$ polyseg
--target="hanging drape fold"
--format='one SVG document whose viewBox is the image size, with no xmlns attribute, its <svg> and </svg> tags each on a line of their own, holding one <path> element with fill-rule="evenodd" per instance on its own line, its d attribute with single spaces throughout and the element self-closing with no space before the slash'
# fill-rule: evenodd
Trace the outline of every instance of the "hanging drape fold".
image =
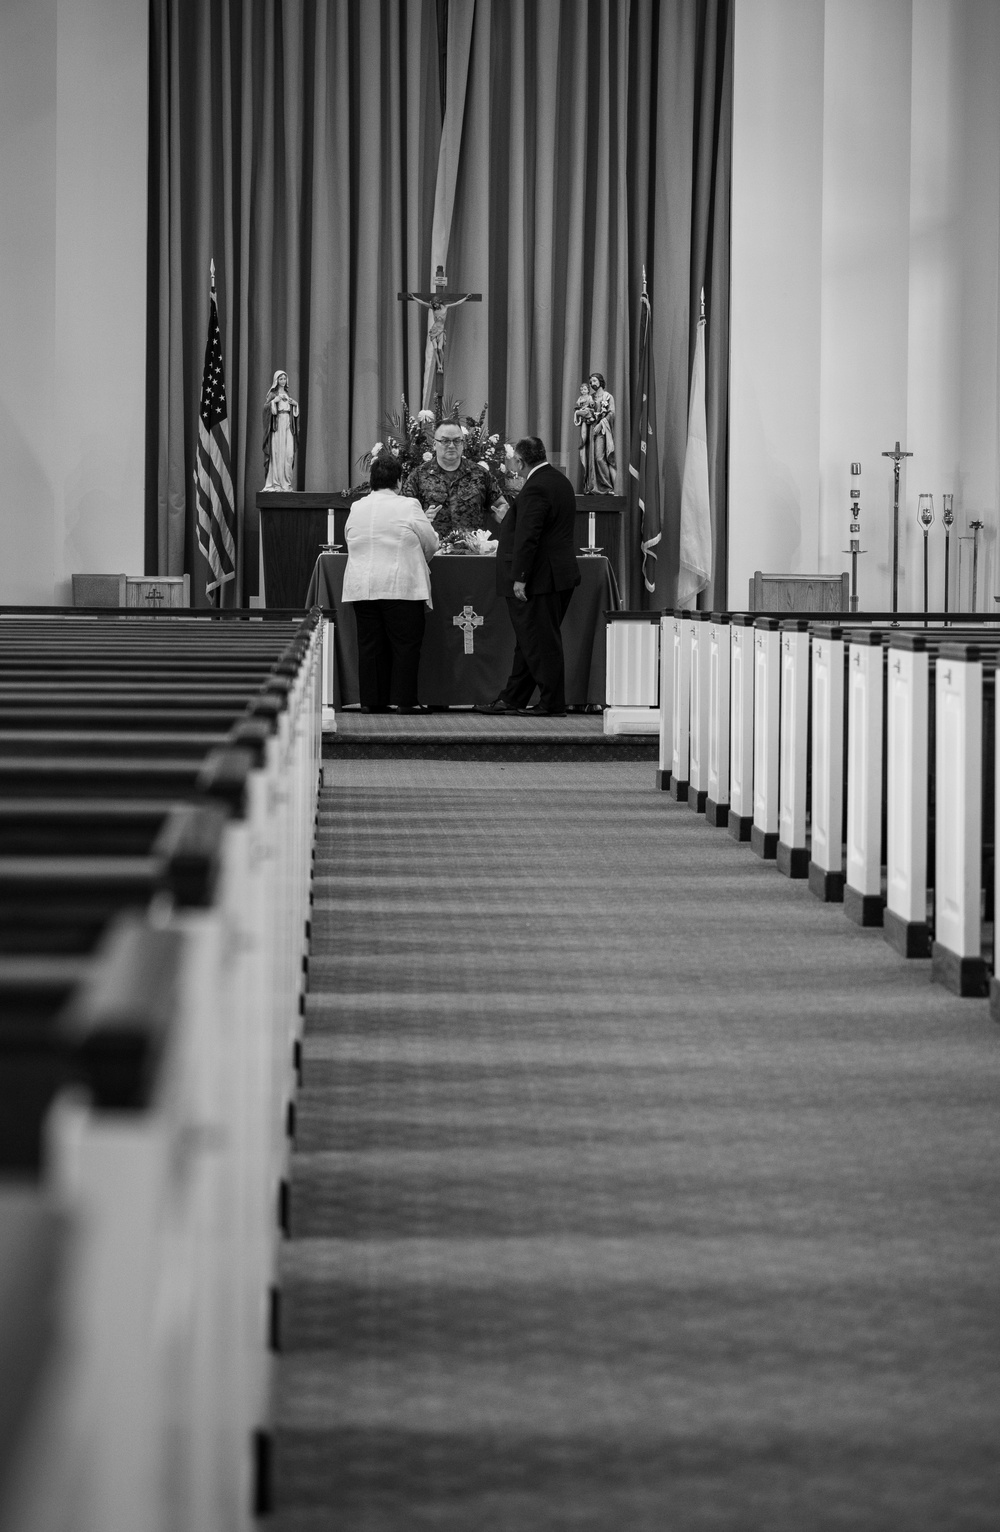
<svg viewBox="0 0 1000 1532">
<path fill-rule="evenodd" d="M 511 437 L 531 431 L 579 485 L 573 406 L 582 377 L 600 370 L 616 400 L 619 489 L 624 494 L 642 265 L 648 268 L 657 392 L 664 536 L 652 606 L 670 604 L 676 579 L 680 492 L 698 292 L 704 285 L 707 304 L 707 411 L 717 590 L 724 593 L 732 0 L 448 0 L 445 81 L 439 78 L 438 0 L 151 0 L 147 568 L 168 574 L 191 569 L 197 598 L 204 599 L 193 535 L 191 482 L 211 255 L 216 260 L 240 526 L 240 600 L 257 590 L 257 491 L 263 483 L 261 407 L 272 373 L 283 366 L 301 410 L 299 485 L 336 490 L 362 478 L 358 460 L 386 430 L 385 412 L 422 397 L 428 311 L 397 299 L 397 291 L 424 289 L 442 264 L 452 289 L 482 291 L 483 303 L 452 309 L 447 322 L 446 391 Z M 632 600 L 640 601 L 638 528 L 628 526 Z"/>
</svg>

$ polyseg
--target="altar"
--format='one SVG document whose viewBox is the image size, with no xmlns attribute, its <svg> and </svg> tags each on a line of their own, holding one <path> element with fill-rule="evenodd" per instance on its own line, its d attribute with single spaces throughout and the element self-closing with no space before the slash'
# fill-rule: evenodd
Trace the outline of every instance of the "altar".
<svg viewBox="0 0 1000 1532">
<path fill-rule="evenodd" d="M 418 680 L 419 702 L 435 707 L 481 704 L 495 699 L 509 676 L 515 641 L 505 599 L 496 595 L 496 561 L 492 556 L 438 555 L 430 563 L 433 609 L 428 612 Z M 609 561 L 603 556 L 580 556 L 581 585 L 574 591 L 562 628 L 566 667 L 566 698 L 568 707 L 605 703 L 606 651 L 606 613 L 620 607 L 617 584 Z M 305 598 L 308 606 L 316 604 L 333 611 L 333 688 L 327 699 L 337 708 L 359 702 L 356 633 L 352 604 L 341 601 L 347 554 L 326 552 L 317 559 Z"/>
<path fill-rule="evenodd" d="M 332 491 L 259 492 L 255 498 L 260 517 L 258 588 L 262 606 L 301 608 L 317 557 L 325 543 L 343 543 L 351 501 L 344 494 Z M 624 497 L 603 495 L 577 496 L 576 538 L 579 547 L 589 543 L 592 514 L 595 543 L 609 559 L 617 589 L 624 594 L 624 526 L 626 503 Z"/>
</svg>

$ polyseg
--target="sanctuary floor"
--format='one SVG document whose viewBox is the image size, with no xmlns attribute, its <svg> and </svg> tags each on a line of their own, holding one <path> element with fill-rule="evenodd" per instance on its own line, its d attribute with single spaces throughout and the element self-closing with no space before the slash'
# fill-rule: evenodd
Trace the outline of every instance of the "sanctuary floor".
<svg viewBox="0 0 1000 1532">
<path fill-rule="evenodd" d="M 652 762 L 330 758 L 324 766 L 305 1039 L 280 1307 L 272 1532 L 548 1532 L 553 1529 L 636 1532 L 994 1529 L 1000 1500 L 1000 1324 L 996 1299 L 1000 1252 L 1000 1038 L 982 1001 L 960 1000 L 930 983 L 927 962 L 903 962 L 873 930 L 860 929 L 654 786 Z"/>
<path fill-rule="evenodd" d="M 324 728 L 324 759 L 383 758 L 519 759 L 536 763 L 542 760 L 657 760 L 659 739 L 653 735 L 605 736 L 602 713 L 572 712 L 565 717 L 534 719 L 511 715 L 492 716 L 478 713 L 470 708 L 454 708 L 422 714 L 363 714 L 355 709 L 339 710 Z"/>
</svg>

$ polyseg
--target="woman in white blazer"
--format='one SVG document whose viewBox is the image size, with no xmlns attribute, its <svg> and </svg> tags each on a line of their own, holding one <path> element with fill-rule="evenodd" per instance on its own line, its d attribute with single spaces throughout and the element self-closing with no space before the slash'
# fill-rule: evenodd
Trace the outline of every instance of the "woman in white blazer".
<svg viewBox="0 0 1000 1532">
<path fill-rule="evenodd" d="M 438 537 L 418 500 L 398 495 L 401 466 L 395 457 L 380 454 L 372 463 L 370 473 L 371 492 L 354 503 L 346 523 L 347 558 L 342 601 L 353 604 L 357 628 L 360 702 L 362 712 L 385 712 L 392 703 L 404 712 L 417 709 L 417 678 L 426 611 L 432 604 L 428 563 L 438 548 Z"/>
</svg>

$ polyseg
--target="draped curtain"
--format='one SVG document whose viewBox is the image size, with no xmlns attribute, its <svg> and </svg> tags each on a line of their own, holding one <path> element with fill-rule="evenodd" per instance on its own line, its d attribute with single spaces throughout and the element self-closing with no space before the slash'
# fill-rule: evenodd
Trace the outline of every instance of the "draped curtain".
<svg viewBox="0 0 1000 1532">
<path fill-rule="evenodd" d="M 705 289 L 708 318 L 708 436 L 714 530 L 714 586 L 725 595 L 732 0 L 151 0 L 147 570 L 193 573 L 194 600 L 204 600 L 205 573 L 194 537 L 193 471 L 212 256 L 216 264 L 240 533 L 237 601 L 257 590 L 258 530 L 254 499 L 263 482 L 262 406 L 273 372 L 284 367 L 301 411 L 299 487 L 337 491 L 363 478 L 358 459 L 386 432 L 386 413 L 422 396 L 427 310 L 396 301 L 398 291 L 428 289 L 436 264 L 444 265 L 452 289 L 482 292 L 484 301 L 451 310 L 447 330 L 445 391 L 510 439 L 532 431 L 580 485 L 573 407 L 581 379 L 598 369 L 615 397 L 619 493 L 626 494 L 640 290 L 645 265 L 652 307 L 663 528 L 653 607 L 671 603 L 675 579 L 689 380 L 700 289 Z M 626 525 L 631 600 L 644 600 L 634 510 Z"/>
</svg>

